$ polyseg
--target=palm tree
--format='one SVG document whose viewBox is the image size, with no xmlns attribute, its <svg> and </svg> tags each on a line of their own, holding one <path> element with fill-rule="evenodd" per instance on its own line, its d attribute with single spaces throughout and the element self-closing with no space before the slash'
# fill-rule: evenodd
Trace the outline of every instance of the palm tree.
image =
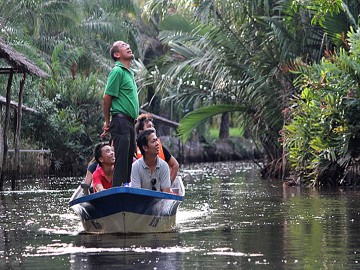
<svg viewBox="0 0 360 270">
<path fill-rule="evenodd" d="M 72 0 L 68 1 L 58 0 L 41 0 L 37 1 L 25 0 L 14 1 L 0 0 L 0 19 L 1 29 L 0 36 L 52 75 L 51 79 L 44 81 L 32 81 L 27 87 L 26 103 L 37 108 L 40 113 L 36 117 L 30 118 L 24 126 L 22 134 L 41 147 L 51 147 L 54 157 L 68 161 L 83 158 L 86 154 L 91 153 L 93 141 L 99 140 L 98 133 L 101 129 L 102 115 L 100 100 L 108 72 L 113 66 L 113 61 L 110 59 L 108 49 L 115 40 L 122 39 L 130 43 L 135 54 L 142 56 L 142 47 L 136 45 L 141 44 L 138 26 L 141 25 L 140 10 L 135 1 L 127 0 L 110 1 L 102 0 Z"/>
<path fill-rule="evenodd" d="M 163 6 L 168 2 L 162 2 L 161 10 L 170 9 L 174 15 L 164 18 L 160 24 L 160 38 L 170 49 L 171 57 L 167 57 L 160 69 L 164 74 L 157 86 L 158 91 L 166 92 L 169 100 L 173 100 L 197 110 L 191 112 L 181 120 L 180 135 L 185 140 L 189 138 L 190 131 L 210 117 L 235 110 L 240 112 L 243 123 L 251 133 L 255 141 L 260 143 L 267 157 L 262 170 L 264 175 L 283 177 L 284 168 L 282 147 L 278 140 L 284 121 L 282 110 L 287 107 L 288 98 L 295 92 L 292 82 L 293 76 L 288 72 L 290 64 L 297 57 L 316 59 L 322 53 L 319 49 L 322 39 L 322 29 L 309 25 L 310 20 L 305 13 L 295 13 L 291 6 L 292 1 L 234 1 L 194 1 L 196 8 L 191 11 L 192 18 L 177 5 Z M 153 7 L 155 11 L 160 7 L 152 0 Z M 197 19 L 193 19 L 195 13 Z"/>
<path fill-rule="evenodd" d="M 140 18 L 140 10 L 132 0 L 122 1 L 98 1 L 72 0 L 68 1 L 58 0 L 43 0 L 39 1 L 23 0 L 17 1 L 1 0 L 0 5 L 1 17 L 2 31 L 1 36 L 11 43 L 18 51 L 23 52 L 30 58 L 39 61 L 39 57 L 47 63 L 47 69 L 51 69 L 51 55 L 55 48 L 63 48 L 60 56 L 61 66 L 74 73 L 79 72 L 87 74 L 104 70 L 108 72 L 112 65 L 111 61 L 108 56 L 108 48 L 115 40 L 122 39 L 127 40 L 132 46 L 135 52 L 138 53 L 138 31 L 132 23 L 134 19 Z"/>
</svg>

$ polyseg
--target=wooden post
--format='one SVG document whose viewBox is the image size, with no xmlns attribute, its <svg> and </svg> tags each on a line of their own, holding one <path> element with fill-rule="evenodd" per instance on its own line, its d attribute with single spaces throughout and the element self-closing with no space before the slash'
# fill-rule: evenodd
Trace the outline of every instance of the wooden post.
<svg viewBox="0 0 360 270">
<path fill-rule="evenodd" d="M 178 141 L 178 155 L 179 163 L 181 164 L 185 163 L 184 162 L 183 146 L 182 142 L 179 138 Z"/>
<path fill-rule="evenodd" d="M 8 142 L 9 125 L 10 121 L 10 109 L 11 93 L 11 89 L 13 77 L 13 72 L 12 70 L 9 74 L 8 83 L 7 81 L 6 99 L 5 120 L 4 130 L 3 137 L 3 158 L 2 169 L 0 179 L 0 189 L 2 192 L 3 188 L 4 181 L 5 175 L 5 171 L 7 166 L 7 162 Z"/>
<path fill-rule="evenodd" d="M 46 178 L 45 177 L 45 152 L 40 152 L 38 155 L 39 166 L 40 174 L 39 178 L 42 179 Z"/>
<path fill-rule="evenodd" d="M 3 109 L 3 107 L 0 103 L 0 177 L 2 172 L 3 159 L 4 155 L 3 138 L 3 123 L 2 125 L 3 119 L 2 115 Z M 3 190 L 3 183 L 1 182 L 0 185 L 0 190 Z M 0 180 L 1 181 L 1 179 Z"/>
<path fill-rule="evenodd" d="M 21 129 L 22 111 L 22 104 L 23 100 L 24 86 L 26 78 L 26 73 L 23 73 L 23 77 L 20 82 L 20 86 L 18 98 L 18 103 L 16 117 L 16 127 L 14 133 L 14 164 L 12 174 L 12 190 L 15 190 L 17 179 L 18 181 L 20 169 L 19 156 L 20 133 Z"/>
</svg>

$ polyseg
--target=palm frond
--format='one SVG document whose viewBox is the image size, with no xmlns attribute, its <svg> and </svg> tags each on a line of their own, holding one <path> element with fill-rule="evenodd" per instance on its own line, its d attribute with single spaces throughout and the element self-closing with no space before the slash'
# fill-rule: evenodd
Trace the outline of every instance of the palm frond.
<svg viewBox="0 0 360 270">
<path fill-rule="evenodd" d="M 214 105 L 200 108 L 189 113 L 180 121 L 179 130 L 179 135 L 181 139 L 185 142 L 191 137 L 191 132 L 198 126 L 203 123 L 210 118 L 216 115 L 226 112 L 244 111 L 246 106 L 238 105 L 230 105 L 222 104 L 220 105 Z"/>
</svg>

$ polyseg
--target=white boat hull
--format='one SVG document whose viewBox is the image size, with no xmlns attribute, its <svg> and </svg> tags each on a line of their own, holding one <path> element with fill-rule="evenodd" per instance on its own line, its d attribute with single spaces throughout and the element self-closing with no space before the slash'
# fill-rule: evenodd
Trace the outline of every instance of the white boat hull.
<svg viewBox="0 0 360 270">
<path fill-rule="evenodd" d="M 122 233 L 126 234 L 133 233 L 153 233 L 170 232 L 176 230 L 176 217 L 177 209 L 184 197 L 183 195 L 179 195 L 149 190 L 126 187 L 116 187 L 100 192 L 88 195 L 84 195 L 81 188 L 78 186 L 69 203 L 71 207 L 80 217 L 85 231 L 89 233 L 96 233 L 100 234 L 109 233 Z M 180 194 L 185 194 L 185 190 L 183 185 L 181 179 L 177 179 L 175 184 Z"/>
</svg>

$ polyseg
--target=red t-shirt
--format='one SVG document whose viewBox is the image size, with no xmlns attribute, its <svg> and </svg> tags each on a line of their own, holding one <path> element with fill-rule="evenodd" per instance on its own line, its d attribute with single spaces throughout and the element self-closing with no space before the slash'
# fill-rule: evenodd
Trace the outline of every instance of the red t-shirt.
<svg viewBox="0 0 360 270">
<path fill-rule="evenodd" d="M 95 188 L 97 184 L 102 184 L 104 188 L 104 189 L 108 189 L 112 187 L 112 180 L 109 182 L 106 178 L 105 174 L 101 166 L 98 166 L 94 173 L 93 172 L 93 177 L 92 186 L 93 186 L 95 190 Z"/>
</svg>

